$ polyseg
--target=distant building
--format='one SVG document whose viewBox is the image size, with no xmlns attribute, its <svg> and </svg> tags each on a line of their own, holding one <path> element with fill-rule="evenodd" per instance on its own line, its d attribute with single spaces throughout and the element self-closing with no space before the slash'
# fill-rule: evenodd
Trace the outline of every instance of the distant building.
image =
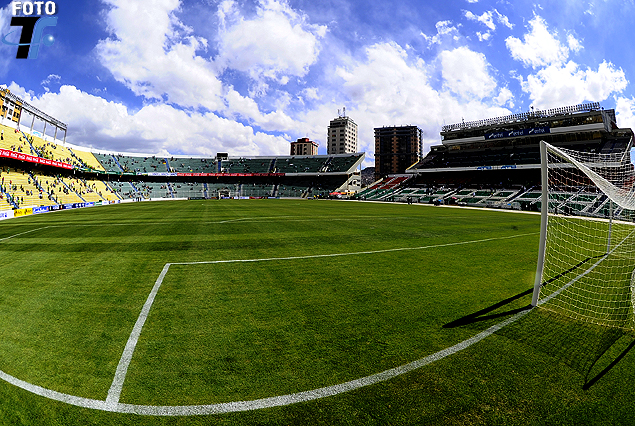
<svg viewBox="0 0 635 426">
<path fill-rule="evenodd" d="M 416 126 L 397 126 L 395 127 L 383 127 L 374 129 L 375 139 L 375 178 L 379 179 L 390 174 L 401 174 L 405 173 L 406 169 L 419 161 L 421 157 L 423 146 L 422 130 Z"/>
<path fill-rule="evenodd" d="M 3 123 L 5 118 L 9 119 L 19 125 L 20 121 L 22 110 L 22 101 L 18 98 L 14 96 L 11 96 L 9 89 L 0 89 L 0 109 Z"/>
<path fill-rule="evenodd" d="M 358 152 L 358 126 L 351 118 L 344 115 L 330 121 L 330 124 L 327 131 L 327 153 L 330 155 L 339 154 L 354 153 Z"/>
<path fill-rule="evenodd" d="M 318 155 L 318 143 L 313 141 L 309 140 L 309 138 L 301 138 L 294 142 L 291 142 L 291 146 L 290 155 Z"/>
</svg>

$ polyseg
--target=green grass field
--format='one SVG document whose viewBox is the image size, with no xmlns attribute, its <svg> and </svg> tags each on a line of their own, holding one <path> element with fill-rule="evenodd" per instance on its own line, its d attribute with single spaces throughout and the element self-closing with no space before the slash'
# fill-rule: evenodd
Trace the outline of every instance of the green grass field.
<svg viewBox="0 0 635 426">
<path fill-rule="evenodd" d="M 146 300 L 166 264 L 170 264 L 135 345 L 118 403 L 137 406 L 172 406 L 209 405 L 261 399 L 334 386 L 411 363 L 457 344 L 510 317 L 530 303 L 536 262 L 540 216 L 535 215 L 413 205 L 297 200 L 209 200 L 139 203 L 52 213 L 0 222 L 0 371 L 42 389 L 89 400 L 105 402 L 125 347 Z M 325 398 L 257 410 L 193 416 L 158 416 L 118 413 L 81 407 L 40 396 L 5 381 L 0 381 L 0 424 L 119 425 L 248 425 L 555 424 L 632 424 L 635 420 L 630 397 L 634 367 L 633 337 L 627 332 L 581 324 L 546 310 L 535 310 L 483 340 L 445 358 L 390 379 Z"/>
</svg>

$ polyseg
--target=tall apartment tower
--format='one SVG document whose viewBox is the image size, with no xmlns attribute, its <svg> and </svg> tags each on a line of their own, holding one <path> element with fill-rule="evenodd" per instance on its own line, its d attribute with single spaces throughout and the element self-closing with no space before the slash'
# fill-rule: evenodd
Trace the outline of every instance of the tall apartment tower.
<svg viewBox="0 0 635 426">
<path fill-rule="evenodd" d="M 358 126 L 351 118 L 345 116 L 345 109 L 344 113 L 337 118 L 331 120 L 327 132 L 327 154 L 337 154 L 354 153 L 358 152 Z"/>
<path fill-rule="evenodd" d="M 377 180 L 390 174 L 400 174 L 404 173 L 406 169 L 419 161 L 422 155 L 423 141 L 422 130 L 416 126 L 397 126 L 395 127 L 383 127 L 374 129 L 375 139 L 375 177 Z"/>
</svg>

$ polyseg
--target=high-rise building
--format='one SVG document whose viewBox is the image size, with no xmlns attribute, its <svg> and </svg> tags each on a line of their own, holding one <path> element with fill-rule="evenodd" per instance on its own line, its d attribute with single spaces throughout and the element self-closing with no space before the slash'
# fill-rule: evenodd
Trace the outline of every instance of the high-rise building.
<svg viewBox="0 0 635 426">
<path fill-rule="evenodd" d="M 330 121 L 330 124 L 327 131 L 327 154 L 337 154 L 354 153 L 358 152 L 358 126 L 350 117 L 346 117 L 345 114 Z"/>
<path fill-rule="evenodd" d="M 423 143 L 422 130 L 416 126 L 396 126 L 394 127 L 383 127 L 374 129 L 375 139 L 375 178 L 379 179 L 390 174 L 400 174 L 405 173 L 406 169 L 419 161 L 422 155 Z"/>
<path fill-rule="evenodd" d="M 291 143 L 291 148 L 290 155 L 318 155 L 318 143 L 310 140 L 309 138 L 301 138 L 296 141 Z"/>
</svg>

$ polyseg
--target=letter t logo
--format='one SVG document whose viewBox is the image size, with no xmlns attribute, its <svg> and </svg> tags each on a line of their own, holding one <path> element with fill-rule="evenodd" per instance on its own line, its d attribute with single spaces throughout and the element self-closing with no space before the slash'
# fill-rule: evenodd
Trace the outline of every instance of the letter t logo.
<svg viewBox="0 0 635 426">
<path fill-rule="evenodd" d="M 37 59 L 39 51 L 40 43 L 47 45 L 51 45 L 54 41 L 51 36 L 43 40 L 43 31 L 46 26 L 56 26 L 57 22 L 57 17 L 12 17 L 10 24 L 12 26 L 22 26 L 21 36 L 18 44 L 7 42 L 5 36 L 2 40 L 4 44 L 13 45 L 18 45 L 16 59 Z"/>
</svg>

